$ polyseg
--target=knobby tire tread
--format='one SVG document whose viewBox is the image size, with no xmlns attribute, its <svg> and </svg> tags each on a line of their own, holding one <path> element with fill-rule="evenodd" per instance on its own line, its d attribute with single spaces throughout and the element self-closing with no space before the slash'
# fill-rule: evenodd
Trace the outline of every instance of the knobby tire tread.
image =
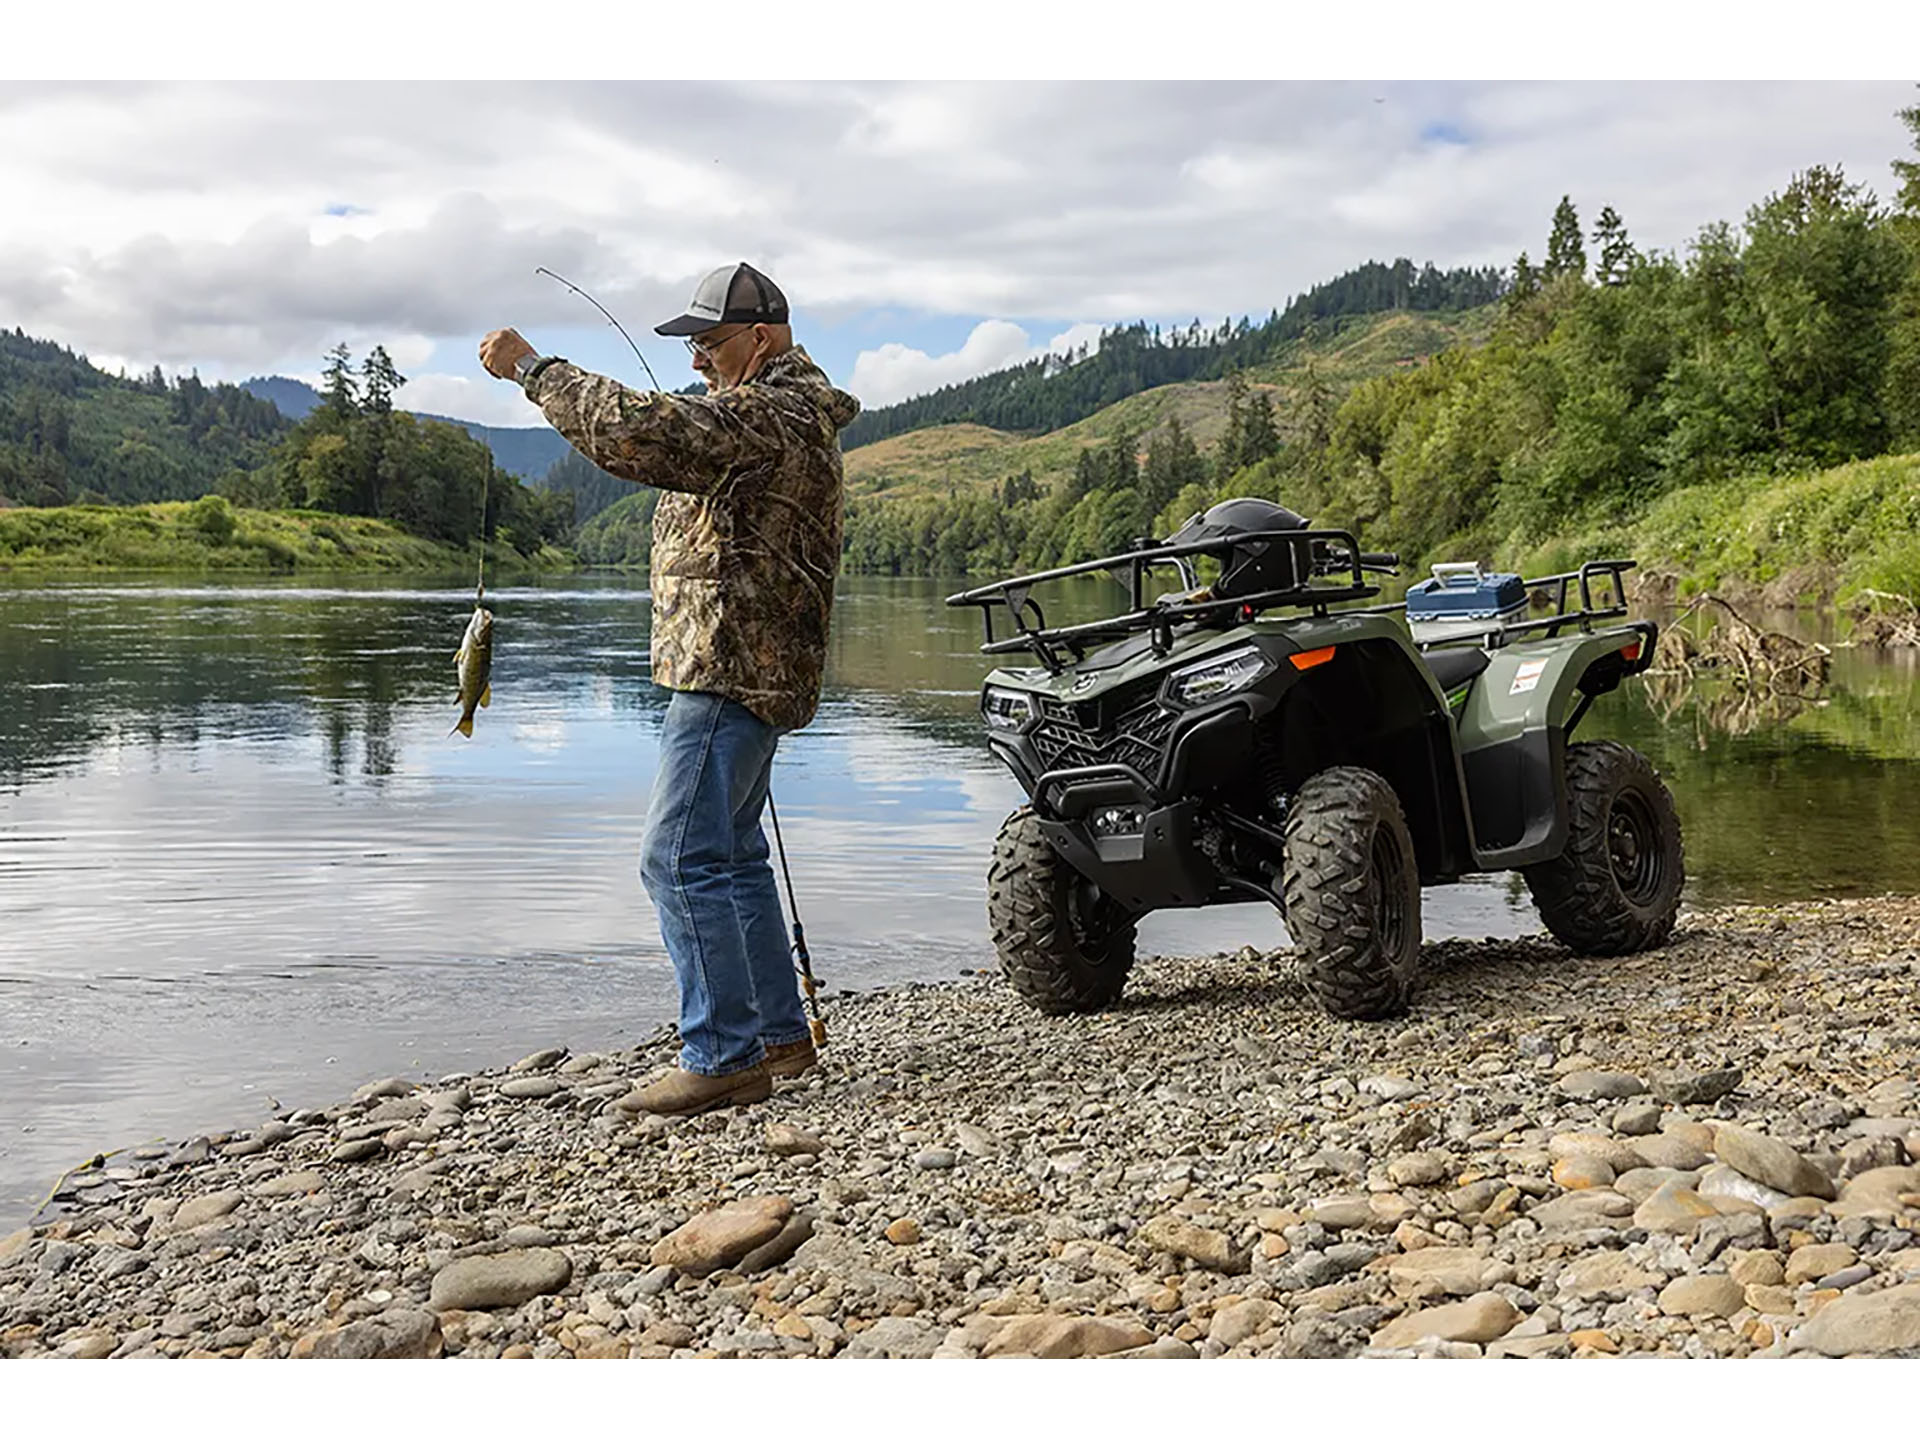
<svg viewBox="0 0 1920 1440">
<path fill-rule="evenodd" d="M 1288 811 L 1283 882 L 1287 925 L 1301 958 L 1305 984 L 1327 1013 L 1339 1018 L 1378 1019 L 1401 1013 L 1410 1001 L 1420 945 L 1420 898 L 1417 860 L 1398 798 L 1382 776 L 1358 767 L 1334 767 L 1311 776 L 1293 795 Z M 1402 850 L 1403 880 L 1410 890 L 1407 930 L 1397 954 L 1387 954 L 1368 903 L 1374 836 L 1384 827 Z"/>
<path fill-rule="evenodd" d="M 1658 948 L 1668 940 L 1674 927 L 1684 875 L 1684 854 L 1678 818 L 1671 795 L 1650 762 L 1633 748 L 1612 740 L 1572 744 L 1565 753 L 1570 828 L 1566 848 L 1558 858 L 1522 870 L 1544 924 L 1557 940 L 1580 955 L 1617 956 Z M 1635 906 L 1621 889 L 1613 872 L 1608 846 L 1607 821 L 1613 796 L 1628 785 L 1636 785 L 1650 802 L 1666 851 L 1663 893 L 1648 907 Z"/>
<path fill-rule="evenodd" d="M 1117 925 L 1096 952 L 1089 954 L 1079 939 L 1068 906 L 1068 887 L 1078 875 L 1048 844 L 1030 807 L 1023 807 L 1007 818 L 996 840 L 988 880 L 988 912 L 991 931 L 1003 974 L 1026 1002 L 1047 1014 L 1082 1013 L 1102 1008 L 1118 1000 L 1135 957 L 1135 925 L 1130 919 Z"/>
</svg>

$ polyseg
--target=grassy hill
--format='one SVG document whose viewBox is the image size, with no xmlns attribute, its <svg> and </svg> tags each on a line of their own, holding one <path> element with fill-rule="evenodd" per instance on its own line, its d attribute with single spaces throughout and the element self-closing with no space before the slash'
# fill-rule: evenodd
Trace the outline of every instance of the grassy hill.
<svg viewBox="0 0 1920 1440">
<path fill-rule="evenodd" d="M 1227 386 L 1225 381 L 1195 381 L 1162 386 L 1135 394 L 1066 427 L 1038 436 L 1022 436 L 971 424 L 946 425 L 910 431 L 846 452 L 845 471 L 850 495 L 923 496 L 965 490 L 1026 471 L 1043 487 L 1072 470 L 1081 449 L 1131 432 L 1142 454 L 1154 436 L 1176 418 L 1203 453 L 1217 442 L 1226 426 Z M 1461 313 L 1390 312 L 1329 323 L 1320 333 L 1291 343 L 1280 357 L 1245 371 L 1251 390 L 1269 393 L 1281 424 L 1310 366 L 1337 393 L 1368 377 L 1415 364 L 1450 345 L 1484 340 L 1493 323 L 1494 306 Z"/>
</svg>

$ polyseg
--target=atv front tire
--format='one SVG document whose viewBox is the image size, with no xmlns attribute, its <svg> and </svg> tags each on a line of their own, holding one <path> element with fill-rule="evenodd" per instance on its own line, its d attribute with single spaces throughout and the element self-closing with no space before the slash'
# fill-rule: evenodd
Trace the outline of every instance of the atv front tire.
<svg viewBox="0 0 1920 1440">
<path fill-rule="evenodd" d="M 1684 877 L 1681 829 L 1672 796 L 1646 757 L 1622 743 L 1608 741 L 1573 744 L 1566 752 L 1569 828 L 1566 848 L 1557 859 L 1522 869 L 1547 930 L 1570 949 L 1585 955 L 1621 955 L 1657 948 L 1666 942 L 1674 926 Z"/>
<path fill-rule="evenodd" d="M 1135 916 L 1073 869 L 1046 840 L 1030 807 L 1023 807 L 1008 817 L 997 836 L 988 881 L 988 916 L 1003 973 L 1022 998 L 1044 1013 L 1062 1014 L 1097 1010 L 1118 1000 L 1134 960 Z"/>
<path fill-rule="evenodd" d="M 1420 878 L 1416 854 L 1400 803 L 1391 786 L 1376 772 L 1356 767 L 1334 767 L 1311 776 L 1293 795 L 1288 806 L 1283 881 L 1287 926 L 1301 956 L 1306 985 L 1328 1014 L 1341 1018 L 1374 1020 L 1404 1011 L 1413 991 L 1421 940 Z"/>
</svg>

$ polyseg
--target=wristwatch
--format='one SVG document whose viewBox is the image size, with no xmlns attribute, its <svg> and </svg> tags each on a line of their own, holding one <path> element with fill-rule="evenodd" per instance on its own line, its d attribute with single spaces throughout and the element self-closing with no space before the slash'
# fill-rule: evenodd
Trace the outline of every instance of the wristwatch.
<svg viewBox="0 0 1920 1440">
<path fill-rule="evenodd" d="M 548 366 L 555 363 L 564 363 L 564 357 L 556 356 L 542 356 L 535 353 L 529 353 L 518 360 L 514 368 L 514 379 L 525 388 Z"/>
</svg>

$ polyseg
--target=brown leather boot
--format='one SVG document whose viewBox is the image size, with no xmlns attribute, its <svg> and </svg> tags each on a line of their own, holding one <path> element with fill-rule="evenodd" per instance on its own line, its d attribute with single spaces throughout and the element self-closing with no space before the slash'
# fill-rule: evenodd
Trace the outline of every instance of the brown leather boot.
<svg viewBox="0 0 1920 1440">
<path fill-rule="evenodd" d="M 645 1087 L 632 1102 L 641 1110 L 658 1115 L 691 1115 L 728 1105 L 743 1105 L 769 1099 L 772 1088 L 767 1066 L 763 1063 L 744 1070 L 721 1076 L 701 1075 L 678 1067 Z"/>
<path fill-rule="evenodd" d="M 805 1037 L 798 1041 L 786 1044 L 765 1046 L 765 1065 L 770 1076 L 778 1079 L 797 1078 L 818 1065 L 818 1054 L 811 1038 Z"/>
</svg>

